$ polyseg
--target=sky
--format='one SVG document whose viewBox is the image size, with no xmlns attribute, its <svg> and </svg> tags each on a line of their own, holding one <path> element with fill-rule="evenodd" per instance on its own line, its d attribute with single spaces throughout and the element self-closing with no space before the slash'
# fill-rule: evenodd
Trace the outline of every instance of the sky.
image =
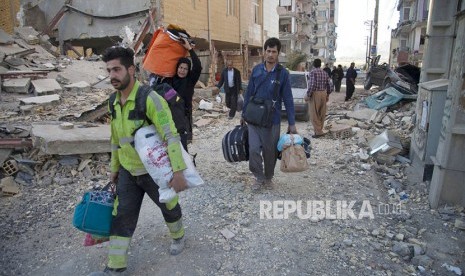
<svg viewBox="0 0 465 276">
<path fill-rule="evenodd" d="M 335 52 L 336 60 L 336 64 L 348 65 L 352 61 L 356 63 L 356 67 L 361 67 L 365 63 L 365 59 L 367 47 L 367 38 L 370 34 L 370 25 L 365 25 L 365 21 L 373 20 L 376 0 L 339 0 L 339 4 L 337 32 L 337 48 Z M 398 0 L 379 0 L 378 27 L 377 52 L 381 57 L 381 61 L 388 61 L 388 57 L 390 41 L 391 29 L 396 28 L 399 18 L 399 14 L 397 10 L 397 4 Z"/>
</svg>

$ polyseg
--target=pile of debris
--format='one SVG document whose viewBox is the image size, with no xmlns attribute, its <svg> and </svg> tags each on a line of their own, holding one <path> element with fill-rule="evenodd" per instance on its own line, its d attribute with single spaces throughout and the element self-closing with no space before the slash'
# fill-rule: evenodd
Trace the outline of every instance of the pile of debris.
<svg viewBox="0 0 465 276">
<path fill-rule="evenodd" d="M 401 102 L 394 106 L 378 109 L 371 109 L 363 103 L 363 98 L 369 95 L 369 91 L 365 94 L 357 95 L 359 102 L 349 103 L 342 103 L 338 106 L 333 106 L 325 124 L 330 138 L 341 139 L 341 143 L 347 146 L 350 150 L 351 156 L 343 156 L 335 163 L 345 166 L 348 161 L 358 161 L 352 173 L 356 174 L 373 169 L 378 173 L 386 188 L 388 197 L 395 201 L 408 199 L 407 182 L 406 169 L 410 167 L 409 155 L 411 134 L 414 127 L 415 104 L 410 101 L 406 102 Z"/>
<path fill-rule="evenodd" d="M 58 55 L 55 47 L 48 42 L 48 37 L 40 34 L 30 27 L 17 28 L 14 38 L 0 30 L 0 71 L 1 85 L 0 98 L 0 176 L 1 181 L 0 187 L 3 194 L 9 196 L 20 193 L 23 188 L 33 185 L 45 186 L 54 184 L 63 185 L 70 183 L 87 183 L 91 180 L 107 179 L 109 152 L 109 123 L 107 100 L 113 89 L 106 77 L 106 66 L 97 56 L 72 58 Z M 221 102 L 215 101 L 213 90 L 203 86 L 197 90 L 194 99 L 194 125 L 199 128 L 217 121 L 225 112 Z"/>
</svg>

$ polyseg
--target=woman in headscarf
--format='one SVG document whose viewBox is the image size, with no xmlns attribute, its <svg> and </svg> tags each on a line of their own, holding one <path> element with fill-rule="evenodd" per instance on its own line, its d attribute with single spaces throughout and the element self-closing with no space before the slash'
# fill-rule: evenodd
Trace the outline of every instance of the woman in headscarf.
<svg viewBox="0 0 465 276">
<path fill-rule="evenodd" d="M 183 46 L 189 51 L 190 56 L 192 60 L 192 66 L 190 59 L 184 57 L 179 59 L 176 68 L 176 74 L 171 80 L 171 86 L 176 90 L 180 97 L 184 100 L 185 108 L 185 113 L 189 123 L 188 129 L 187 133 L 181 133 L 181 141 L 187 152 L 187 144 L 191 142 L 192 138 L 192 100 L 194 92 L 194 87 L 198 80 L 199 80 L 202 68 L 201 63 L 199 59 L 188 40 L 182 37 L 183 42 Z"/>
</svg>

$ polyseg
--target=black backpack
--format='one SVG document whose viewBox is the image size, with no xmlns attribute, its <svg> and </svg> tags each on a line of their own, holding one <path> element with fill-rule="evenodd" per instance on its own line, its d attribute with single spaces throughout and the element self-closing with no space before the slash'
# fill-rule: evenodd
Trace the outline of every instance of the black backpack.
<svg viewBox="0 0 465 276">
<path fill-rule="evenodd" d="M 166 83 L 161 83 L 153 85 L 153 89 L 166 100 L 168 104 L 171 111 L 173 121 L 174 121 L 177 130 L 180 135 L 185 134 L 189 131 L 189 120 L 186 114 L 185 102 L 174 89 L 172 86 Z"/>
<path fill-rule="evenodd" d="M 173 120 L 179 134 L 185 134 L 188 130 L 188 120 L 186 115 L 184 101 L 169 84 L 164 83 L 155 85 L 155 89 L 147 85 L 141 85 L 138 90 L 135 100 L 135 105 L 134 109 L 130 111 L 128 118 L 130 120 L 146 120 L 149 125 L 153 123 L 146 115 L 146 100 L 149 94 L 154 90 L 166 100 L 170 108 Z M 109 107 L 112 121 L 116 116 L 116 112 L 114 108 L 114 102 L 116 98 L 116 92 L 109 97 Z M 133 134 L 138 130 L 137 128 Z"/>
</svg>

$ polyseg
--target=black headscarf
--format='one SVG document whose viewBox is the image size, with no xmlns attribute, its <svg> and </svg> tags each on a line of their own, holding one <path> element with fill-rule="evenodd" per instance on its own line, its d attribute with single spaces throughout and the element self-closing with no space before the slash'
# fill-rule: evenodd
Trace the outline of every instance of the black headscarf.
<svg viewBox="0 0 465 276">
<path fill-rule="evenodd" d="M 183 57 L 179 59 L 177 63 L 176 69 L 176 73 L 177 75 L 177 71 L 180 65 L 180 64 L 185 63 L 187 64 L 188 70 L 186 77 L 187 77 L 191 70 L 191 63 L 190 59 L 186 58 L 187 57 Z M 179 79 L 179 76 L 178 77 Z"/>
</svg>

